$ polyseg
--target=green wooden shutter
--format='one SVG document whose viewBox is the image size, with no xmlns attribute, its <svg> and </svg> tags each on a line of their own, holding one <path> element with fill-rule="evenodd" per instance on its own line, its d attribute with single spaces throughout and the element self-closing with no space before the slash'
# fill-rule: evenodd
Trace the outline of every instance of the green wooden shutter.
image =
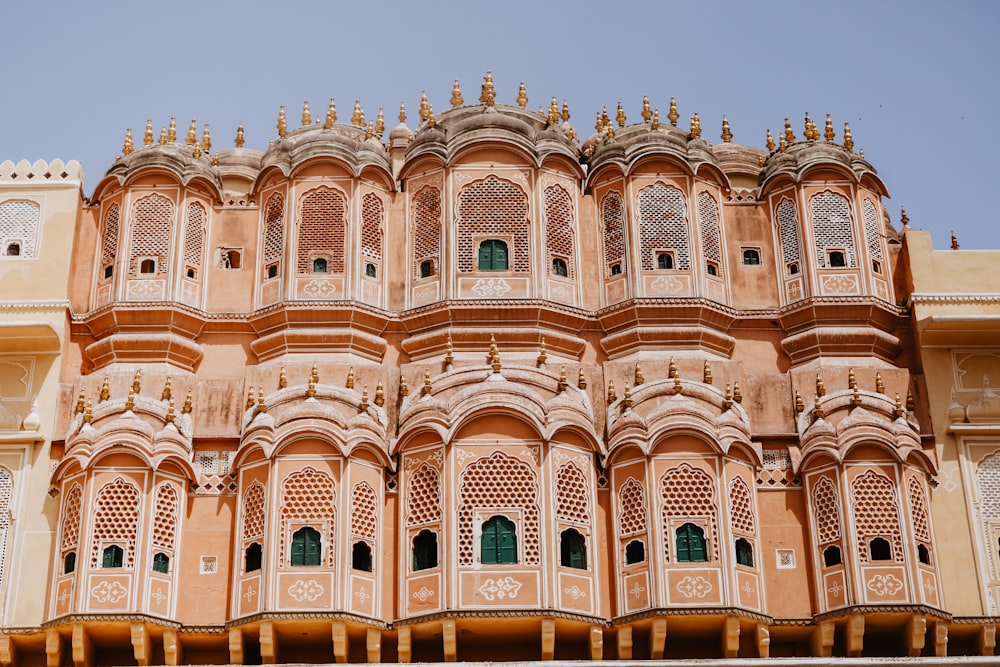
<svg viewBox="0 0 1000 667">
<path fill-rule="evenodd" d="M 478 266 L 479 270 L 492 270 L 492 241 L 484 241 L 480 246 L 479 251 Z"/>
<path fill-rule="evenodd" d="M 494 564 L 498 562 L 497 533 L 497 524 L 496 517 L 484 524 L 481 542 L 481 562 L 485 564 Z"/>
<path fill-rule="evenodd" d="M 308 566 L 319 566 L 321 557 L 321 540 L 318 532 L 310 529 L 306 536 L 304 559 L 304 564 Z"/>
<path fill-rule="evenodd" d="M 506 244 L 500 241 L 493 241 L 493 270 L 508 270 L 508 254 Z"/>
<path fill-rule="evenodd" d="M 502 563 L 517 563 L 517 555 L 516 536 L 514 526 L 511 522 L 502 519 L 498 524 L 498 532 L 497 536 L 498 544 L 498 557 L 497 562 Z"/>
<path fill-rule="evenodd" d="M 707 561 L 706 544 L 704 539 L 702 530 L 695 526 L 689 524 L 690 528 L 689 544 L 690 554 L 690 561 Z"/>
<path fill-rule="evenodd" d="M 689 544 L 688 523 L 676 530 L 676 562 L 687 562 L 692 560 L 691 557 Z"/>
<path fill-rule="evenodd" d="M 113 563 L 114 561 L 114 554 L 113 549 L 109 547 L 104 550 L 103 555 L 103 561 L 102 568 L 110 568 L 115 567 Z"/>
</svg>

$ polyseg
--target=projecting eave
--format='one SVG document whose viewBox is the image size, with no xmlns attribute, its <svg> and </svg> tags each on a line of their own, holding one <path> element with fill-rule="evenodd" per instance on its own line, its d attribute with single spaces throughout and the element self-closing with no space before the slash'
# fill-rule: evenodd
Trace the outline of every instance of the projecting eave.
<svg viewBox="0 0 1000 667">
<path fill-rule="evenodd" d="M 91 201 L 99 201 L 107 189 L 115 186 L 122 187 L 139 177 L 158 172 L 164 173 L 184 186 L 189 186 L 192 182 L 201 180 L 218 202 L 222 200 L 222 182 L 208 155 L 196 158 L 188 153 L 189 148 L 171 144 L 163 146 L 152 146 L 138 149 L 130 155 L 119 157 L 106 173 L 95 189 Z"/>
<path fill-rule="evenodd" d="M 0 353 L 56 354 L 60 352 L 62 344 L 58 332 L 49 324 L 41 322 L 21 321 L 17 322 L 0 322 Z"/>
<path fill-rule="evenodd" d="M 776 151 L 769 156 L 760 174 L 760 187 L 761 197 L 765 196 L 775 183 L 780 183 L 784 179 L 789 179 L 796 184 L 808 181 L 811 173 L 821 169 L 834 171 L 841 174 L 848 180 L 856 184 L 863 182 L 881 196 L 890 197 L 889 191 L 872 166 L 860 156 L 836 144 L 816 141 L 796 143 L 784 152 Z"/>
</svg>

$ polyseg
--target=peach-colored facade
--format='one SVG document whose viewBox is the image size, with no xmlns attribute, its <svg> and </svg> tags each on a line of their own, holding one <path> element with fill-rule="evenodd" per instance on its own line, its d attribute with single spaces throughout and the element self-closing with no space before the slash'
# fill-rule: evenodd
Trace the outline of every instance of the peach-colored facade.
<svg viewBox="0 0 1000 667">
<path fill-rule="evenodd" d="M 0 165 L 0 242 L 18 247 L 0 259 L 0 365 L 4 370 L 0 414 L 0 563 L 4 601 L 0 664 L 169 664 L 992 654 L 996 617 L 992 551 L 978 542 L 975 560 L 955 547 L 980 519 L 955 496 L 941 500 L 942 469 L 960 484 L 956 460 L 997 430 L 955 430 L 938 413 L 949 360 L 931 362 L 921 322 L 923 266 L 938 256 L 917 232 L 895 232 L 882 205 L 887 188 L 849 140 L 822 139 L 811 122 L 802 140 L 789 127 L 775 150 L 704 141 L 697 118 L 689 130 L 663 119 L 599 121 L 598 132 L 581 143 L 565 112 L 496 103 L 488 81 L 479 103 L 463 103 L 385 133 L 357 111 L 350 124 L 303 114 L 302 126 L 291 130 L 282 110 L 277 137 L 265 153 L 238 146 L 213 153 L 207 136 L 178 142 L 173 127 L 156 142 L 148 125 L 140 148 L 131 142 L 85 200 L 77 165 Z M 992 326 L 979 340 L 991 365 L 1000 348 Z M 35 220 L 30 258 L 24 220 Z"/>
</svg>

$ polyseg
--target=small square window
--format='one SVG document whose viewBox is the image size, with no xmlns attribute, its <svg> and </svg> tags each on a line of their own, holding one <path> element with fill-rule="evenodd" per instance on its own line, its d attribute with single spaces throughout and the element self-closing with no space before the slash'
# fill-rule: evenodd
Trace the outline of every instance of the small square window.
<svg viewBox="0 0 1000 667">
<path fill-rule="evenodd" d="M 156 260 L 151 258 L 143 258 L 139 260 L 139 273 L 143 275 L 151 275 L 156 273 Z"/>
<path fill-rule="evenodd" d="M 188 279 L 197 280 L 197 270 L 191 267 L 186 267 L 185 275 Z"/>
<path fill-rule="evenodd" d="M 425 260 L 420 263 L 420 277 L 425 278 L 430 277 L 434 275 L 434 264 L 432 260 Z"/>
<path fill-rule="evenodd" d="M 216 556 L 202 556 L 200 560 L 200 568 L 199 570 L 200 574 L 215 574 L 218 570 L 218 560 Z"/>
<path fill-rule="evenodd" d="M 828 250 L 827 254 L 828 266 L 832 268 L 842 268 L 847 266 L 845 251 L 839 250 Z"/>
<path fill-rule="evenodd" d="M 230 270 L 240 269 L 242 265 L 242 248 L 226 248 L 224 247 L 217 250 L 218 264 L 219 268 Z"/>
<path fill-rule="evenodd" d="M 744 248 L 742 251 L 742 261 L 743 265 L 752 266 L 761 265 L 761 259 L 760 250 L 756 248 Z"/>
<path fill-rule="evenodd" d="M 377 269 L 374 263 L 368 262 L 365 265 L 365 276 L 371 278 L 377 278 Z"/>
<path fill-rule="evenodd" d="M 278 275 L 278 264 L 274 263 L 266 266 L 266 279 L 275 279 Z"/>
<path fill-rule="evenodd" d="M 616 275 L 620 275 L 622 272 L 622 267 L 621 263 L 616 263 L 611 265 L 610 272 L 612 276 Z"/>
<path fill-rule="evenodd" d="M 660 252 L 656 254 L 657 269 L 664 270 L 673 269 L 675 267 L 673 253 L 667 252 Z"/>
<path fill-rule="evenodd" d="M 103 274 L 104 279 L 110 279 L 113 274 L 113 265 L 109 265 L 105 266 Z"/>
<path fill-rule="evenodd" d="M 718 265 L 714 262 L 707 262 L 706 267 L 707 274 L 716 278 L 719 274 L 719 270 Z"/>
<path fill-rule="evenodd" d="M 877 274 L 881 274 L 881 264 L 878 260 L 873 260 L 872 262 L 872 266 L 873 272 Z"/>
<path fill-rule="evenodd" d="M 795 569 L 796 566 L 795 561 L 795 552 L 791 549 L 776 549 L 776 567 L 779 569 Z"/>
<path fill-rule="evenodd" d="M 788 275 L 797 275 L 799 272 L 799 264 L 796 262 L 792 262 L 787 265 Z"/>
</svg>

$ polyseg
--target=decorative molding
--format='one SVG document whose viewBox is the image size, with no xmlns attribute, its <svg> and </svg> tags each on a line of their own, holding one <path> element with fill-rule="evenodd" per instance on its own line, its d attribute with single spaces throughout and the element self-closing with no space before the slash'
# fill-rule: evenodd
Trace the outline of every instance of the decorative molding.
<svg viewBox="0 0 1000 667">
<path fill-rule="evenodd" d="M 986 304 L 1000 304 L 1000 293 L 993 294 L 989 293 L 915 293 L 911 294 L 907 305 L 916 305 L 928 303 L 939 304 L 967 304 L 971 303 Z"/>
</svg>

